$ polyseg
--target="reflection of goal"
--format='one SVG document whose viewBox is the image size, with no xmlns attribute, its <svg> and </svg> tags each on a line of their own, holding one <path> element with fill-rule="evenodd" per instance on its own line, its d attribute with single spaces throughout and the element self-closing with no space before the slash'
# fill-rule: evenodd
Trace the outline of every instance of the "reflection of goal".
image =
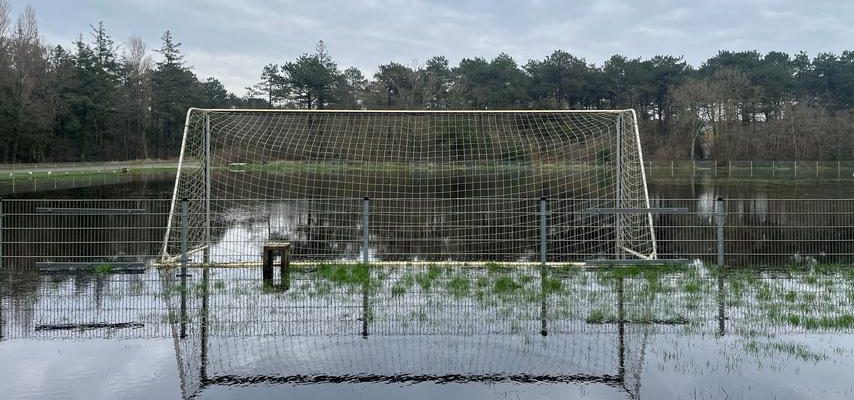
<svg viewBox="0 0 854 400">
<path fill-rule="evenodd" d="M 641 209 L 650 207 L 634 111 L 476 111 L 470 112 L 378 111 L 189 110 L 168 229 L 163 249 L 164 258 L 178 255 L 181 199 L 188 199 L 190 248 L 204 249 L 212 262 L 258 262 L 260 244 L 266 240 L 288 240 L 297 259 L 352 258 L 368 253 L 376 260 L 532 260 L 539 250 L 539 199 L 548 199 L 548 261 L 577 261 L 593 258 L 654 258 L 656 253 L 651 215 L 643 213 L 584 214 L 587 208 Z M 361 240 L 364 217 L 363 198 L 370 198 L 370 245 Z"/>
<path fill-rule="evenodd" d="M 404 285 L 411 276 L 429 279 L 429 268 L 401 269 L 397 267 L 370 271 L 366 283 L 353 284 L 324 279 L 321 272 L 292 272 L 292 288 L 282 292 L 265 290 L 260 280 L 248 278 L 247 269 L 211 268 L 193 271 L 194 277 L 181 283 L 167 273 L 167 285 L 175 285 L 168 298 L 182 391 L 185 398 L 198 398 L 204 390 L 236 385 L 250 389 L 255 386 L 342 383 L 407 385 L 423 383 L 586 383 L 606 385 L 637 399 L 645 349 L 652 325 L 632 322 L 650 319 L 647 279 L 604 278 L 600 280 L 554 275 L 552 280 L 571 293 L 584 293 L 585 302 L 574 301 L 561 292 L 542 292 L 545 269 L 520 267 L 498 272 L 478 268 L 444 269 L 436 274 L 428 290 L 422 284 Z M 491 288 L 498 282 L 516 282 L 520 287 L 510 292 L 448 290 L 457 282 L 486 282 L 485 288 Z M 192 290 L 179 290 L 181 285 L 192 284 Z"/>
</svg>

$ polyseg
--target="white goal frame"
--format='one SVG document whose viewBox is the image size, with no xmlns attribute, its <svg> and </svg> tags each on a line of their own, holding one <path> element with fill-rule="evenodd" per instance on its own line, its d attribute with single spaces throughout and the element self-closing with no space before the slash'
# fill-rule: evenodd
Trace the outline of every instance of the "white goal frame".
<svg viewBox="0 0 854 400">
<path fill-rule="evenodd" d="M 179 261 L 179 255 L 169 252 L 170 236 L 175 234 L 176 224 L 176 213 L 179 213 L 179 188 L 186 166 L 188 139 L 191 117 L 195 113 L 203 113 L 205 118 L 204 139 L 206 154 L 210 155 L 211 141 L 210 114 L 225 113 L 315 114 L 319 115 L 328 114 L 495 114 L 612 114 L 617 117 L 617 140 L 620 144 L 621 135 L 627 134 L 632 135 L 637 151 L 640 176 L 642 181 L 644 206 L 650 208 L 648 187 L 636 113 L 634 109 L 616 110 L 297 110 L 275 109 L 216 109 L 190 108 L 185 119 L 175 183 L 173 187 L 166 229 L 164 235 L 160 261 L 164 263 L 173 263 Z M 204 237 L 208 247 L 211 242 L 211 157 L 206 156 L 202 164 L 195 167 L 203 169 L 205 174 L 204 219 Z M 657 248 L 652 212 L 645 214 L 649 230 L 652 251 L 648 254 L 643 254 L 621 245 L 619 232 L 616 236 L 615 253 L 619 259 L 621 253 L 642 259 L 651 260 L 657 259 Z M 620 215 L 619 208 L 622 208 L 620 186 L 622 182 L 620 167 L 622 146 L 617 146 L 618 153 L 616 158 L 617 170 L 617 206 L 613 214 Z M 623 132 L 622 120 L 627 116 L 631 119 L 632 132 Z M 200 251 L 200 247 L 190 251 Z M 616 225 L 616 230 L 619 231 L 620 227 Z M 206 257 L 205 262 L 211 261 Z M 174 238 L 171 243 L 175 245 Z"/>
</svg>

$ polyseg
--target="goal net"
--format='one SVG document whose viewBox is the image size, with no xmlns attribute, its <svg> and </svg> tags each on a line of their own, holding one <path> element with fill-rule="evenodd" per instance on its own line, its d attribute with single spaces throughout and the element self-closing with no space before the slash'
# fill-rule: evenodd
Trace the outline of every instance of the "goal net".
<svg viewBox="0 0 854 400">
<path fill-rule="evenodd" d="M 292 257 L 299 260 L 345 259 L 380 261 L 414 260 L 473 261 L 540 261 L 542 232 L 546 231 L 546 258 L 550 263 L 605 258 L 656 258 L 656 249 L 651 214 L 619 212 L 650 207 L 635 113 L 631 111 L 310 111 L 276 110 L 189 110 L 167 231 L 163 246 L 164 259 L 175 260 L 180 250 L 182 228 L 186 228 L 188 248 L 201 249 L 192 260 L 216 263 L 258 262 L 264 241 L 290 241 Z M 592 208 L 605 208 L 605 214 L 585 212 Z"/>
</svg>

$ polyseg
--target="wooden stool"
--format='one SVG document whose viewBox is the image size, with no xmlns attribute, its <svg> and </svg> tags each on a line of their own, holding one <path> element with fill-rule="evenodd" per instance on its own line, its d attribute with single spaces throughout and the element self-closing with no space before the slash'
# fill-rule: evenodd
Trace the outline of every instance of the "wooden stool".
<svg viewBox="0 0 854 400">
<path fill-rule="evenodd" d="M 266 242 L 263 247 L 263 255 L 262 278 L 265 285 L 272 285 L 273 281 L 273 263 L 276 252 L 280 255 L 280 278 L 281 284 L 286 291 L 289 286 L 289 281 L 288 277 L 289 271 L 289 252 L 290 242 Z"/>
</svg>

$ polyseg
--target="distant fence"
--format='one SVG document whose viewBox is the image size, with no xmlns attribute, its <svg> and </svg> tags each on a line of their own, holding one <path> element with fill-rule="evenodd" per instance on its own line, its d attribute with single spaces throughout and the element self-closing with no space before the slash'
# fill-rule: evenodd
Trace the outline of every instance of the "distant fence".
<svg viewBox="0 0 854 400">
<path fill-rule="evenodd" d="M 685 160 L 663 161 L 648 161 L 644 162 L 648 173 L 653 177 L 688 177 L 701 175 L 721 177 L 748 178 L 796 179 L 842 179 L 854 177 L 854 161 L 697 161 Z"/>
<path fill-rule="evenodd" d="M 133 168 L 163 168 L 170 167 L 177 168 L 178 160 L 129 160 L 127 161 L 103 161 L 81 162 L 59 162 L 0 164 L 0 172 L 23 174 L 32 171 L 56 171 L 60 172 L 76 170 L 107 170 L 120 169 L 128 167 Z"/>
<path fill-rule="evenodd" d="M 362 261 L 367 249 L 370 261 L 467 261 L 540 262 L 543 248 L 548 263 L 574 262 L 613 256 L 613 235 L 580 235 L 579 221 L 586 220 L 584 229 L 614 230 L 613 226 L 592 226 L 578 200 L 550 200 L 548 215 L 543 219 L 536 199 L 513 199 L 531 205 L 508 215 L 493 201 L 486 207 L 475 199 L 372 199 L 368 228 L 364 229 L 363 199 L 319 199 L 243 200 L 239 203 L 230 201 L 212 215 L 210 261 L 214 263 L 260 262 L 262 244 L 269 240 L 290 241 L 293 261 Z M 698 199 L 652 199 L 652 207 L 685 209 L 686 213 L 653 215 L 658 257 L 662 259 L 698 259 L 716 265 L 723 249 L 724 264 L 734 266 L 854 262 L 854 199 L 725 199 L 704 198 Z M 170 200 L 0 200 L 0 261 L 5 268 L 119 267 L 151 263 L 159 257 L 169 214 Z M 191 249 L 206 245 L 196 236 L 187 245 Z M 202 262 L 201 253 L 193 254 L 193 261 Z M 547 235 L 541 236 L 544 221 Z M 180 248 L 173 238 L 172 248 Z M 716 217 L 724 210 L 725 219 Z"/>
</svg>

